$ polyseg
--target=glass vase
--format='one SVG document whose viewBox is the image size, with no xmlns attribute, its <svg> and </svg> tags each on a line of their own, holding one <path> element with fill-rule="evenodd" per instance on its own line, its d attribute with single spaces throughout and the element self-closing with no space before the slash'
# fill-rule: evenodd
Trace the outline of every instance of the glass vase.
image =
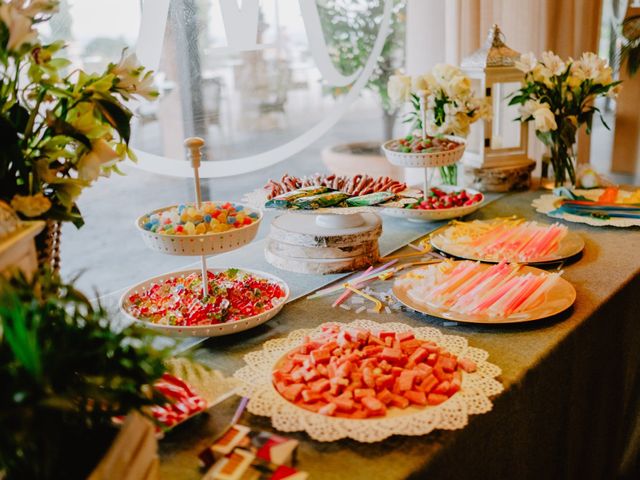
<svg viewBox="0 0 640 480">
<path fill-rule="evenodd" d="M 575 186 L 576 179 L 575 175 L 576 167 L 576 160 L 572 144 L 569 148 L 562 142 L 554 142 L 548 149 L 546 153 L 542 156 L 541 165 L 541 187 L 550 190 L 556 187 L 564 186 L 571 187 Z"/>
<path fill-rule="evenodd" d="M 440 174 L 443 185 L 457 185 L 458 169 L 457 164 L 452 164 L 444 167 L 440 167 Z"/>
</svg>

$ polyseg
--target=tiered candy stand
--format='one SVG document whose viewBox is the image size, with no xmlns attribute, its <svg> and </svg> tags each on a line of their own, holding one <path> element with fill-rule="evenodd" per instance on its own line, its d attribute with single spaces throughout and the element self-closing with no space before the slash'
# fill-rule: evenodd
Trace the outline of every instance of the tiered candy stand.
<svg viewBox="0 0 640 480">
<path fill-rule="evenodd" d="M 135 222 L 146 245 L 151 249 L 164 254 L 184 256 L 200 256 L 201 262 L 200 268 L 168 273 L 148 279 L 128 289 L 122 296 L 120 302 L 121 310 L 126 317 L 146 327 L 171 336 L 220 336 L 247 330 L 268 321 L 279 312 L 289 296 L 289 289 L 285 282 L 275 276 L 262 272 L 244 269 L 240 271 L 277 283 L 283 288 L 285 295 L 272 309 L 257 315 L 240 320 L 210 325 L 178 326 L 155 324 L 133 317 L 128 311 L 130 295 L 143 291 L 153 284 L 169 278 L 199 272 L 202 276 L 202 292 L 203 298 L 208 296 L 208 271 L 219 272 L 225 269 L 207 269 L 206 257 L 240 248 L 249 243 L 255 238 L 263 214 L 257 210 L 258 217 L 252 224 L 223 232 L 191 235 L 168 235 L 154 232 L 144 228 L 143 220 L 147 215 L 141 217 Z M 200 209 L 202 203 L 199 172 L 202 155 L 201 150 L 205 143 L 202 138 L 192 137 L 185 140 L 192 166 L 194 170 L 195 206 Z M 157 213 L 173 207 L 170 205 L 150 213 Z"/>
<path fill-rule="evenodd" d="M 394 165 L 406 168 L 423 168 L 423 191 L 426 196 L 430 190 L 435 169 L 455 164 L 462 158 L 466 146 L 462 138 L 451 136 L 444 136 L 461 144 L 452 150 L 434 152 L 415 153 L 409 152 L 401 152 L 391 149 L 391 143 L 396 140 L 390 140 L 384 143 L 382 148 L 389 162 Z M 394 208 L 385 208 L 382 213 L 386 215 L 405 218 L 414 221 L 433 221 L 450 219 L 460 217 L 471 213 L 482 206 L 483 201 L 472 205 L 439 210 L 402 209 Z M 420 94 L 420 114 L 422 121 L 422 137 L 427 138 L 426 121 L 425 94 Z M 460 190 L 457 186 L 438 186 L 442 191 L 449 192 Z M 465 189 L 472 194 L 480 193 L 472 189 Z"/>
</svg>

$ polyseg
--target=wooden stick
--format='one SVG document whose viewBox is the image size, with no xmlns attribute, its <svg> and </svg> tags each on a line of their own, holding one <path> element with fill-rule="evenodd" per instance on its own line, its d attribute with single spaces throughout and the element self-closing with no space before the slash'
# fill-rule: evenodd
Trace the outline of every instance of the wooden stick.
<svg viewBox="0 0 640 480">
<path fill-rule="evenodd" d="M 202 155 L 201 148 L 205 145 L 205 141 L 199 137 L 189 137 L 184 142 L 185 147 L 188 149 L 189 155 L 194 172 L 194 182 L 196 197 L 196 208 L 200 209 L 202 204 L 201 189 L 199 171 Z M 208 279 L 206 257 L 202 254 L 201 259 L 202 291 L 204 298 L 208 297 Z"/>
</svg>

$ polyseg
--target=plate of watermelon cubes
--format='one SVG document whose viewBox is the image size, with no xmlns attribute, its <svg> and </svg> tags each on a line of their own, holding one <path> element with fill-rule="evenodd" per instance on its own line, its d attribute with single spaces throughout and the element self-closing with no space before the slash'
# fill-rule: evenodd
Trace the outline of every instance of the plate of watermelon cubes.
<svg viewBox="0 0 640 480">
<path fill-rule="evenodd" d="M 247 365 L 233 375 L 243 382 L 239 393 L 250 397 L 248 408 L 251 413 L 270 417 L 275 428 L 286 432 L 305 431 L 315 440 L 326 441 L 350 438 L 363 442 L 376 442 L 395 434 L 408 435 L 424 435 L 437 428 L 446 429 L 462 428 L 467 423 L 469 414 L 484 413 L 492 408 L 490 397 L 500 392 L 503 386 L 496 379 L 501 370 L 486 361 L 488 355 L 485 351 L 468 346 L 465 338 L 445 335 L 431 327 L 412 328 L 400 323 L 379 324 L 368 320 L 358 320 L 349 324 L 326 323 L 313 330 L 296 330 L 286 338 L 268 341 L 261 351 L 249 353 L 245 358 Z"/>
</svg>

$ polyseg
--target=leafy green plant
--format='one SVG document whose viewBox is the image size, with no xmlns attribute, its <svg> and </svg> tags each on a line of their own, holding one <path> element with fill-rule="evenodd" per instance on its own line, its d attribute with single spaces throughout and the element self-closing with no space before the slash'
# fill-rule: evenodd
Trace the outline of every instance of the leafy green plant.
<svg viewBox="0 0 640 480">
<path fill-rule="evenodd" d="M 150 385 L 165 372 L 163 361 L 169 352 L 152 348 L 152 338 L 132 328 L 116 331 L 112 329 L 104 309 L 94 305 L 71 284 L 63 283 L 55 276 L 44 274 L 30 282 L 20 275 L 0 285 L 0 429 L 0 471 L 4 470 L 7 479 L 24 479 L 85 478 L 104 453 L 115 433 L 112 418 L 153 403 L 159 398 Z"/>
<path fill-rule="evenodd" d="M 379 31 L 384 7 L 384 0 L 324 0 L 317 3 L 318 10 L 325 37 L 332 60 L 338 70 L 345 75 L 351 74 L 365 65 Z M 391 103 L 387 91 L 387 83 L 390 76 L 403 65 L 404 55 L 405 21 L 404 16 L 406 0 L 394 0 L 390 29 L 390 33 L 386 39 L 377 65 L 368 81 L 366 88 L 378 95 L 384 112 L 385 128 L 385 139 L 391 138 L 396 106 Z M 349 92 L 345 87 L 332 88 L 334 96 Z"/>
<path fill-rule="evenodd" d="M 118 172 L 117 163 L 127 157 L 135 159 L 129 145 L 132 113 L 126 105 L 135 97 L 151 99 L 156 97 L 152 74 L 139 65 L 134 55 L 124 56 L 118 64 L 109 64 L 104 72 L 90 74 L 78 69 L 69 71 L 70 61 L 58 55 L 65 48 L 63 42 L 43 43 L 36 28 L 38 24 L 49 21 L 57 9 L 58 0 L 0 0 L 0 142 L 0 199 L 7 201 L 24 217 L 72 221 L 79 227 L 83 223 L 76 201 L 83 189 L 89 186 L 102 175 Z"/>
</svg>

